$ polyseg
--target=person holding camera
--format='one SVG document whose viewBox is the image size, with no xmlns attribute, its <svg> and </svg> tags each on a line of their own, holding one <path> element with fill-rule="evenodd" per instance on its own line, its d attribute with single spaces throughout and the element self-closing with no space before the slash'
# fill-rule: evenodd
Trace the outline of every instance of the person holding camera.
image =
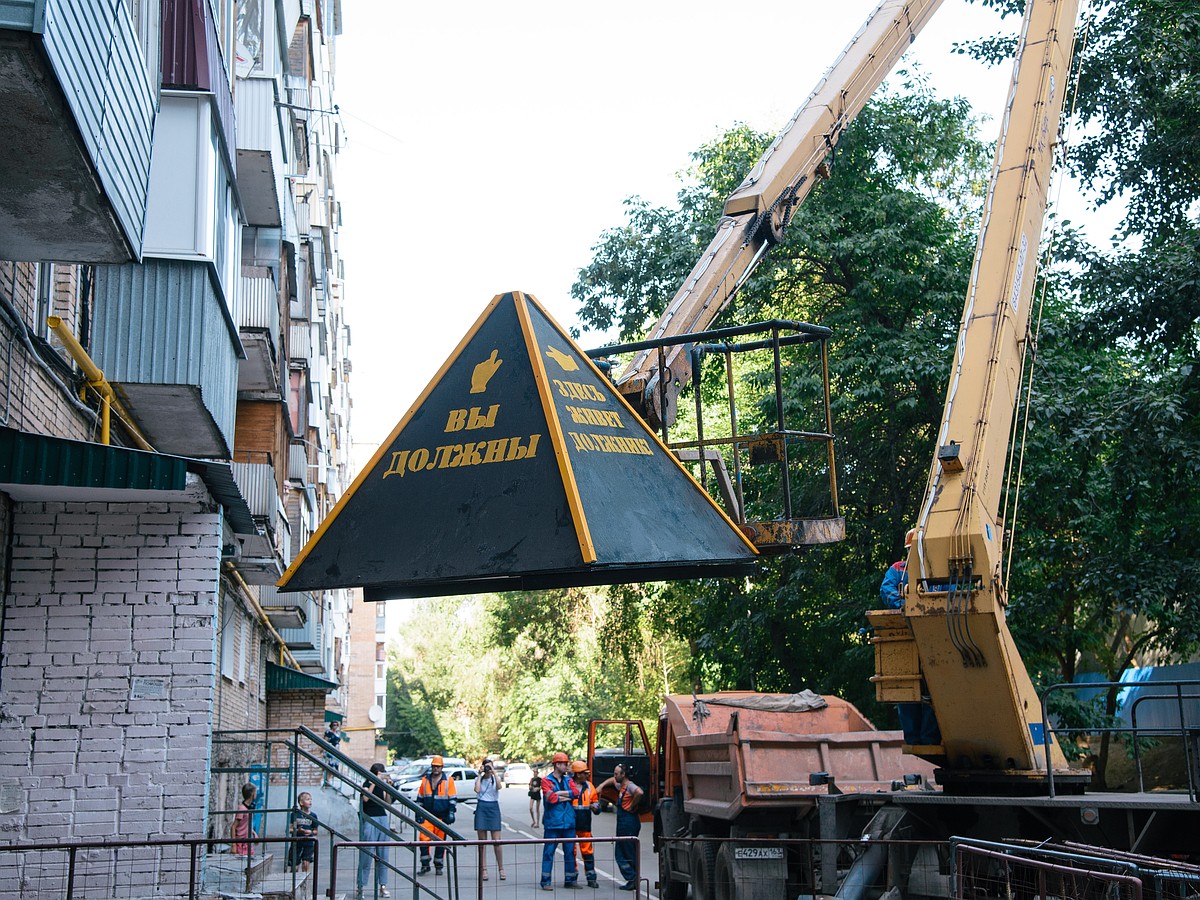
<svg viewBox="0 0 1200 900">
<path fill-rule="evenodd" d="M 500 841 L 502 825 L 499 801 L 499 786 L 491 760 L 485 758 L 481 765 L 481 771 L 475 782 L 474 789 L 477 795 L 474 824 L 479 840 Z M 507 880 L 503 863 L 502 848 L 498 842 L 493 845 L 499 880 Z M 486 862 L 486 847 L 479 845 L 479 878 L 485 882 L 489 878 Z"/>
</svg>

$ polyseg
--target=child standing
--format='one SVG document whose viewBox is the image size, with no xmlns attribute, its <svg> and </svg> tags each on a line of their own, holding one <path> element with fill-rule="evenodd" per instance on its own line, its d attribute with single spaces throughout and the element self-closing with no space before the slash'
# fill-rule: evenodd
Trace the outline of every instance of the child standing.
<svg viewBox="0 0 1200 900">
<path fill-rule="evenodd" d="M 233 819 L 231 827 L 231 835 L 233 842 L 233 853 L 240 855 L 250 855 L 250 845 L 246 840 L 259 837 L 252 827 L 252 820 L 251 811 L 256 804 L 257 787 L 251 783 L 247 782 L 241 788 L 242 801 Z"/>
<path fill-rule="evenodd" d="M 303 872 L 308 872 L 315 856 L 316 840 L 319 824 L 317 815 L 312 810 L 312 795 L 308 792 L 301 792 L 297 797 L 297 806 L 290 814 L 289 820 L 291 836 L 310 839 L 291 844 L 291 859 L 293 867 L 297 867 Z"/>
<path fill-rule="evenodd" d="M 531 819 L 531 825 L 535 828 L 539 826 L 539 816 L 541 808 L 541 778 L 539 777 L 535 767 L 533 776 L 530 781 L 528 790 L 529 802 L 529 808 Z"/>
</svg>

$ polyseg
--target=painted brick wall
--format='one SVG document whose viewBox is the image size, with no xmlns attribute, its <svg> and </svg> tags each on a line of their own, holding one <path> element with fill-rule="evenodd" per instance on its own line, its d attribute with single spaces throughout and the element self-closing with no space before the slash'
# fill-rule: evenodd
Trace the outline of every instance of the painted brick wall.
<svg viewBox="0 0 1200 900">
<path fill-rule="evenodd" d="M 268 709 L 268 728 L 281 731 L 290 731 L 301 725 L 306 726 L 322 736 L 326 727 L 324 721 L 325 693 L 317 690 L 271 691 Z M 321 770 L 314 764 L 302 759 L 298 763 L 296 784 L 300 787 L 314 787 L 321 783 Z M 272 767 L 291 767 L 291 753 L 281 733 L 278 742 L 273 748 Z M 300 746 L 312 754 L 316 752 L 315 746 L 301 739 Z M 288 776 L 279 774 L 272 777 L 272 782 L 285 782 Z"/>
<path fill-rule="evenodd" d="M 220 516 L 200 483 L 191 481 L 186 499 L 149 503 L 100 503 L 17 502 L 13 504 L 11 589 L 4 606 L 3 660 L 0 664 L 0 798 L 0 826 L 11 841 L 124 840 L 201 836 L 205 819 L 213 696 L 214 618 L 220 556 Z"/>
</svg>

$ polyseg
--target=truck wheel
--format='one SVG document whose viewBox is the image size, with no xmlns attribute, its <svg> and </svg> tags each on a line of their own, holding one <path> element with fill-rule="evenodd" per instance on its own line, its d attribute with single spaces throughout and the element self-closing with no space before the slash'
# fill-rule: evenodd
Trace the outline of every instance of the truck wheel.
<svg viewBox="0 0 1200 900">
<path fill-rule="evenodd" d="M 670 860 L 667 848 L 661 847 L 658 855 L 659 873 L 659 893 L 661 900 L 686 900 L 687 894 L 687 883 L 673 878 L 671 874 Z"/>
<path fill-rule="evenodd" d="M 717 900 L 716 885 L 716 865 L 718 845 L 712 841 L 698 840 L 694 845 L 691 857 L 691 874 L 694 900 Z"/>
<path fill-rule="evenodd" d="M 734 882 L 733 868 L 730 859 L 732 846 L 727 844 L 722 846 L 716 857 L 714 871 L 714 883 L 715 893 L 714 900 L 735 900 L 740 895 Z"/>
</svg>

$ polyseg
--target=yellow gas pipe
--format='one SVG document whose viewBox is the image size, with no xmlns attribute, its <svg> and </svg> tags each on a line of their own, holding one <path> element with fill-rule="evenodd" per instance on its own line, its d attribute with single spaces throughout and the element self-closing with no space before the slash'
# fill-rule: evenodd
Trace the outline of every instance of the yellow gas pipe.
<svg viewBox="0 0 1200 900">
<path fill-rule="evenodd" d="M 153 446 L 149 443 L 132 422 L 132 418 L 120 403 L 103 373 L 91 359 L 87 352 L 74 336 L 60 316 L 52 315 L 47 318 L 47 324 L 56 334 L 66 350 L 80 367 L 90 387 L 97 393 L 101 400 L 101 429 L 100 442 L 105 445 L 110 444 L 110 409 L 115 408 L 130 434 L 134 443 L 142 450 L 154 452 Z"/>
</svg>

